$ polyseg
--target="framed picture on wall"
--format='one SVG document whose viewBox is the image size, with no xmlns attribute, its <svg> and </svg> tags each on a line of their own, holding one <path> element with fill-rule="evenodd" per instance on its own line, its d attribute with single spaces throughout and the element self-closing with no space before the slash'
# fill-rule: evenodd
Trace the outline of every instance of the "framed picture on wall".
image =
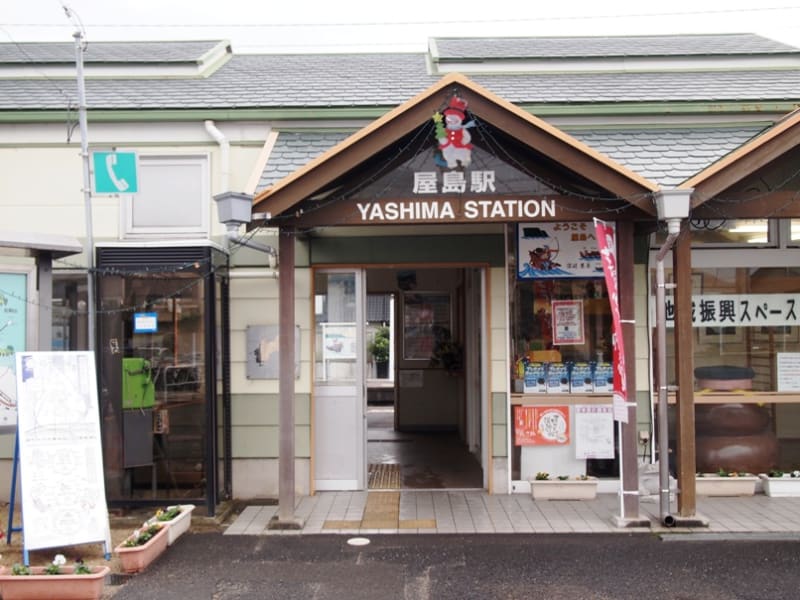
<svg viewBox="0 0 800 600">
<path fill-rule="evenodd" d="M 402 296 L 403 352 L 403 360 L 430 360 L 438 339 L 443 335 L 452 335 L 452 319 L 451 298 L 449 293 L 437 292 L 416 292 L 404 292 Z"/>
</svg>

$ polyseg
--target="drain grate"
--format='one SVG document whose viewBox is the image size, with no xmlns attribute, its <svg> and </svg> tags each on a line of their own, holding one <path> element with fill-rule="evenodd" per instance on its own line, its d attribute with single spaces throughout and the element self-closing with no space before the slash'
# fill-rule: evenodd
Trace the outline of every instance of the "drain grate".
<svg viewBox="0 0 800 600">
<path fill-rule="evenodd" d="M 368 464 L 368 489 L 372 490 L 377 489 L 400 489 L 400 464 Z"/>
</svg>

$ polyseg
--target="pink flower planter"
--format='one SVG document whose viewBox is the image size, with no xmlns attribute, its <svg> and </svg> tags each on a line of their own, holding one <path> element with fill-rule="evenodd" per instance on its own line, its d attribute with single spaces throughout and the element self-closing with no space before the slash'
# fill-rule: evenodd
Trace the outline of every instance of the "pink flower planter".
<svg viewBox="0 0 800 600">
<path fill-rule="evenodd" d="M 57 598 L 61 600 L 99 600 L 103 593 L 105 578 L 111 569 L 107 566 L 93 567 L 91 574 L 73 575 L 73 567 L 63 566 L 59 575 L 50 575 L 45 573 L 45 567 L 31 567 L 32 575 L 12 575 L 10 569 L 5 567 L 0 568 L 0 592 L 3 600 L 40 600 Z"/>
<path fill-rule="evenodd" d="M 168 543 L 168 526 L 162 526 L 159 532 L 143 545 L 129 547 L 122 544 L 116 547 L 114 551 L 119 557 L 122 571 L 126 573 L 137 573 L 142 571 L 152 562 L 166 550 Z"/>
</svg>

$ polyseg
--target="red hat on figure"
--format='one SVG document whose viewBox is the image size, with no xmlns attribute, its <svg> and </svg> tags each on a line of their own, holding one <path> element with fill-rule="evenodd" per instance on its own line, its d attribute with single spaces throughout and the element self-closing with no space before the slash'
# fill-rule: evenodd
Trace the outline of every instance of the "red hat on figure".
<svg viewBox="0 0 800 600">
<path fill-rule="evenodd" d="M 465 111 L 466 111 L 467 103 L 466 101 L 454 95 L 450 100 L 448 107 L 444 109 L 443 114 L 446 115 L 453 113 L 458 114 L 463 120 L 466 116 Z"/>
</svg>

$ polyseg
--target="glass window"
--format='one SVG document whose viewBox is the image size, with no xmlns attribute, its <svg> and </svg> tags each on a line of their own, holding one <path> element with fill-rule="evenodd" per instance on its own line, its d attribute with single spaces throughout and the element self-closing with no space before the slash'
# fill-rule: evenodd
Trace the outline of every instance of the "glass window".
<svg viewBox="0 0 800 600">
<path fill-rule="evenodd" d="M 324 272 L 316 272 L 315 277 L 315 313 L 316 327 L 315 344 L 315 379 L 330 384 L 352 383 L 356 380 L 357 370 L 356 278 L 354 273 Z"/>
<path fill-rule="evenodd" d="M 792 267 L 695 268 L 692 274 L 693 334 L 695 368 L 721 365 L 753 369 L 752 390 L 777 391 L 779 387 L 777 364 L 777 354 L 783 352 L 800 352 L 800 303 L 796 304 L 797 295 L 800 290 L 800 268 Z M 674 383 L 674 340 L 671 334 L 667 336 L 668 364 L 668 378 Z"/>
<path fill-rule="evenodd" d="M 125 200 L 125 235 L 136 236 L 174 234 L 207 234 L 209 226 L 209 192 L 208 158 L 204 156 L 139 156 L 140 192 Z"/>
<path fill-rule="evenodd" d="M 694 362 L 695 417 L 698 471 L 710 472 L 720 469 L 762 472 L 774 467 L 786 470 L 793 469 L 800 458 L 800 447 L 797 442 L 800 429 L 800 405 L 794 402 L 782 403 L 776 392 L 800 393 L 800 383 L 796 374 L 800 359 L 800 267 L 727 267 L 694 269 L 692 273 L 693 352 Z M 666 337 L 667 377 L 670 384 L 675 382 L 675 341 L 670 328 Z M 713 403 L 715 394 L 723 396 L 723 402 Z M 740 264 L 747 264 L 747 256 L 742 256 Z M 742 404 L 731 398 L 743 398 Z"/>
<path fill-rule="evenodd" d="M 690 219 L 690 226 L 693 246 L 734 246 L 777 245 L 777 220 L 763 219 Z M 664 227 L 653 237 L 653 248 L 659 248 L 666 238 L 666 231 Z"/>
<path fill-rule="evenodd" d="M 581 276 L 569 278 L 549 276 L 531 272 L 548 270 L 551 266 L 540 267 L 541 255 L 557 246 L 546 246 L 538 241 L 546 227 L 532 226 L 518 231 L 517 248 L 509 256 L 509 266 L 512 359 L 510 376 L 514 395 L 510 427 L 512 480 L 532 480 L 537 472 L 548 472 L 552 477 L 584 475 L 615 477 L 619 473 L 618 446 L 611 408 L 611 394 L 613 390 L 612 319 L 607 290 L 594 240 L 591 224 L 568 223 L 549 226 L 551 232 L 564 232 L 558 247 L 561 253 L 558 257 L 548 256 L 552 267 L 578 265 Z M 541 433 L 540 419 L 552 424 L 555 432 L 551 439 Z M 605 435 L 585 436 L 588 427 Z M 588 438 L 594 445 L 590 450 L 586 446 Z"/>
<path fill-rule="evenodd" d="M 164 275 L 104 276 L 97 278 L 100 299 L 100 331 L 102 384 L 101 405 L 104 422 L 106 474 L 109 499 L 203 499 L 210 476 L 207 472 L 207 396 L 205 354 L 206 341 L 204 280 L 202 276 L 170 273 Z"/>
</svg>

